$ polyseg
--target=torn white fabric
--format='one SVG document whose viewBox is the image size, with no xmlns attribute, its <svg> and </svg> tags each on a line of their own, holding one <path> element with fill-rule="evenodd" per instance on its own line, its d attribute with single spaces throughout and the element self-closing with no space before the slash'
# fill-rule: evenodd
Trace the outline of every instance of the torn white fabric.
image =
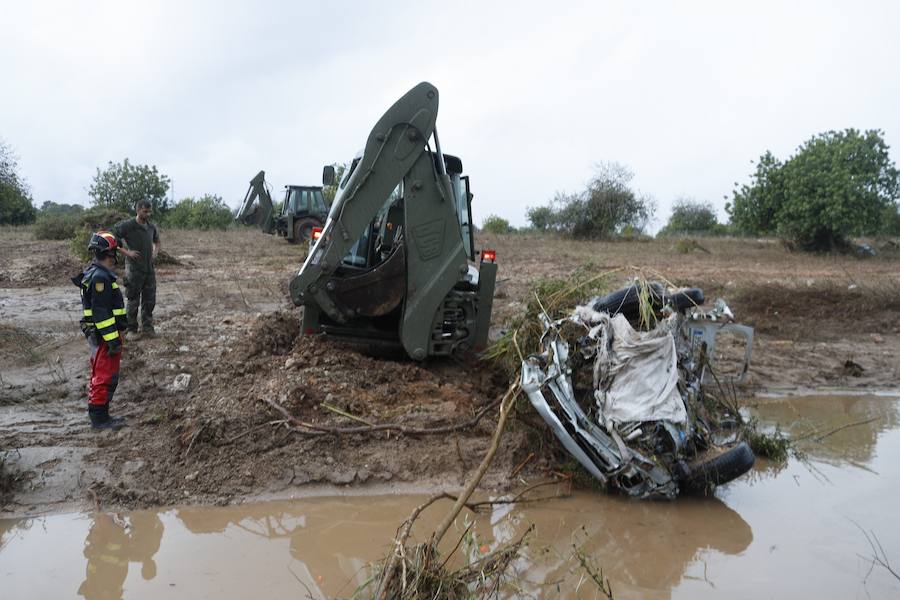
<svg viewBox="0 0 900 600">
<path fill-rule="evenodd" d="M 586 307 L 578 307 L 575 318 L 592 326 L 588 336 L 597 342 L 594 371 L 595 397 L 603 424 L 608 430 L 619 424 L 646 421 L 668 421 L 674 423 L 685 423 L 687 419 L 686 409 L 678 387 L 677 355 L 673 335 L 663 322 L 652 331 L 640 332 L 633 329 L 626 318 L 620 314 L 613 317 Z"/>
</svg>

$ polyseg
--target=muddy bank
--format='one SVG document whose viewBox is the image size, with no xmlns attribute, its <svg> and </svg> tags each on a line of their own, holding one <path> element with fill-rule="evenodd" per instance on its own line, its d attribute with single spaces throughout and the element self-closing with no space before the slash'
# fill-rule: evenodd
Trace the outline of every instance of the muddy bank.
<svg viewBox="0 0 900 600">
<path fill-rule="evenodd" d="M 458 486 L 480 459 L 497 416 L 490 410 L 473 426 L 441 435 L 400 435 L 396 431 L 345 435 L 299 435 L 277 408 L 300 420 L 321 427 L 356 427 L 371 423 L 393 423 L 412 428 L 444 427 L 470 422 L 505 391 L 506 376 L 484 363 L 390 361 L 369 356 L 355 349 L 296 336 L 299 313 L 287 300 L 286 284 L 302 259 L 302 249 L 252 231 L 167 233 L 166 248 L 178 248 L 179 265 L 159 268 L 158 338 L 126 341 L 121 382 L 112 411 L 127 418 L 131 426 L 117 433 L 90 431 L 84 411 L 88 351 L 77 329 L 78 291 L 64 282 L 72 265 L 64 263 L 50 279 L 28 280 L 28 266 L 9 250 L 30 244 L 26 234 L 5 232 L 0 243 L 0 447 L 7 471 L 14 474 L 4 514 L 29 514 L 90 507 L 145 507 L 183 503 L 226 504 L 250 497 L 292 495 L 315 486 L 358 487 Z M 499 247 L 502 281 L 495 300 L 495 328 L 520 311 L 531 284 L 542 278 L 564 276 L 588 262 L 596 270 L 631 266 L 638 246 L 646 263 L 677 281 L 705 287 L 708 297 L 726 296 L 740 320 L 757 326 L 758 334 L 750 376 L 750 391 L 785 391 L 824 387 L 865 390 L 895 389 L 900 378 L 900 312 L 894 302 L 861 300 L 856 290 L 898 287 L 896 262 L 880 258 L 864 262 L 786 254 L 783 249 L 750 241 L 710 240 L 711 255 L 674 256 L 664 242 L 635 245 L 578 243 L 541 238 L 525 240 L 510 236 L 484 242 Z M 516 475 L 528 481 L 559 465 L 560 454 L 535 442 L 535 421 L 525 409 L 512 426 L 484 485 L 493 490 L 512 485 L 511 474 L 532 451 L 536 454 Z M 843 280 L 849 267 L 855 268 L 854 283 Z M 41 242 L 60 254 L 64 245 Z"/>
<path fill-rule="evenodd" d="M 596 590 L 579 564 L 578 552 L 608 577 L 615 598 L 871 597 L 888 598 L 900 594 L 900 582 L 876 563 L 865 533 L 876 536 L 887 558 L 900 554 L 900 520 L 891 501 L 900 491 L 900 467 L 892 451 L 900 444 L 900 403 L 895 399 L 867 397 L 808 397 L 759 401 L 752 413 L 767 427 L 781 426 L 797 437 L 818 431 L 803 443 L 804 457 L 778 466 L 761 459 L 748 477 L 732 482 L 715 497 L 692 497 L 673 502 L 640 502 L 583 491 L 568 495 L 564 486 L 540 490 L 542 501 L 495 506 L 478 513 L 466 512 L 441 549 L 446 557 L 469 522 L 472 532 L 449 559 L 454 566 L 465 564 L 533 529 L 512 573 L 506 597 L 594 598 Z M 119 592 L 130 598 L 194 598 L 215 594 L 217 598 L 276 597 L 347 598 L 372 575 L 372 563 L 384 556 L 399 524 L 425 497 L 397 494 L 308 498 L 222 507 L 184 506 L 117 514 L 102 512 L 0 521 L 0 570 L 6 598 L 63 597 Z M 446 502 L 430 506 L 415 524 L 413 540 L 427 541 L 450 505 Z"/>
</svg>

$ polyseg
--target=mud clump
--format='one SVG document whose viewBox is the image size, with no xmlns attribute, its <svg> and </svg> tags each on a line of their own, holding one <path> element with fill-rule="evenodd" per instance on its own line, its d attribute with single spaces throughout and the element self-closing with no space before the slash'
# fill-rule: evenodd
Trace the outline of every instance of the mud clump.
<svg viewBox="0 0 900 600">
<path fill-rule="evenodd" d="M 283 355 L 289 352 L 300 332 L 300 325 L 298 317 L 291 313 L 283 311 L 267 315 L 261 316 L 253 326 L 248 337 L 248 345 L 245 357 L 250 358 L 263 354 Z"/>
</svg>

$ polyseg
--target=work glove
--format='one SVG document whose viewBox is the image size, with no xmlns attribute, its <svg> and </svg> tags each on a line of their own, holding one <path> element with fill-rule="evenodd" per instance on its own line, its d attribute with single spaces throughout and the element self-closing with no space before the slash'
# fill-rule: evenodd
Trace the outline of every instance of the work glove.
<svg viewBox="0 0 900 600">
<path fill-rule="evenodd" d="M 95 330 L 85 319 L 81 319 L 79 323 L 82 332 L 86 338 L 90 339 Z"/>
<path fill-rule="evenodd" d="M 120 339 L 114 339 L 108 342 L 108 355 L 115 355 L 119 354 L 122 350 L 122 345 Z"/>
</svg>

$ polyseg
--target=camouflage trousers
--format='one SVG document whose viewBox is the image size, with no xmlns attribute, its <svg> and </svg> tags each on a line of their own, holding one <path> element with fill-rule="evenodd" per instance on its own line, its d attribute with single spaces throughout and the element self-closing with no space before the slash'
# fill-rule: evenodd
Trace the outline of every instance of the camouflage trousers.
<svg viewBox="0 0 900 600">
<path fill-rule="evenodd" d="M 127 268 L 123 282 L 126 288 L 126 310 L 128 330 L 133 331 L 138 331 L 138 311 L 140 307 L 140 321 L 144 331 L 153 331 L 153 319 L 152 315 L 156 301 L 156 280 L 154 272 L 147 273 Z"/>
</svg>

